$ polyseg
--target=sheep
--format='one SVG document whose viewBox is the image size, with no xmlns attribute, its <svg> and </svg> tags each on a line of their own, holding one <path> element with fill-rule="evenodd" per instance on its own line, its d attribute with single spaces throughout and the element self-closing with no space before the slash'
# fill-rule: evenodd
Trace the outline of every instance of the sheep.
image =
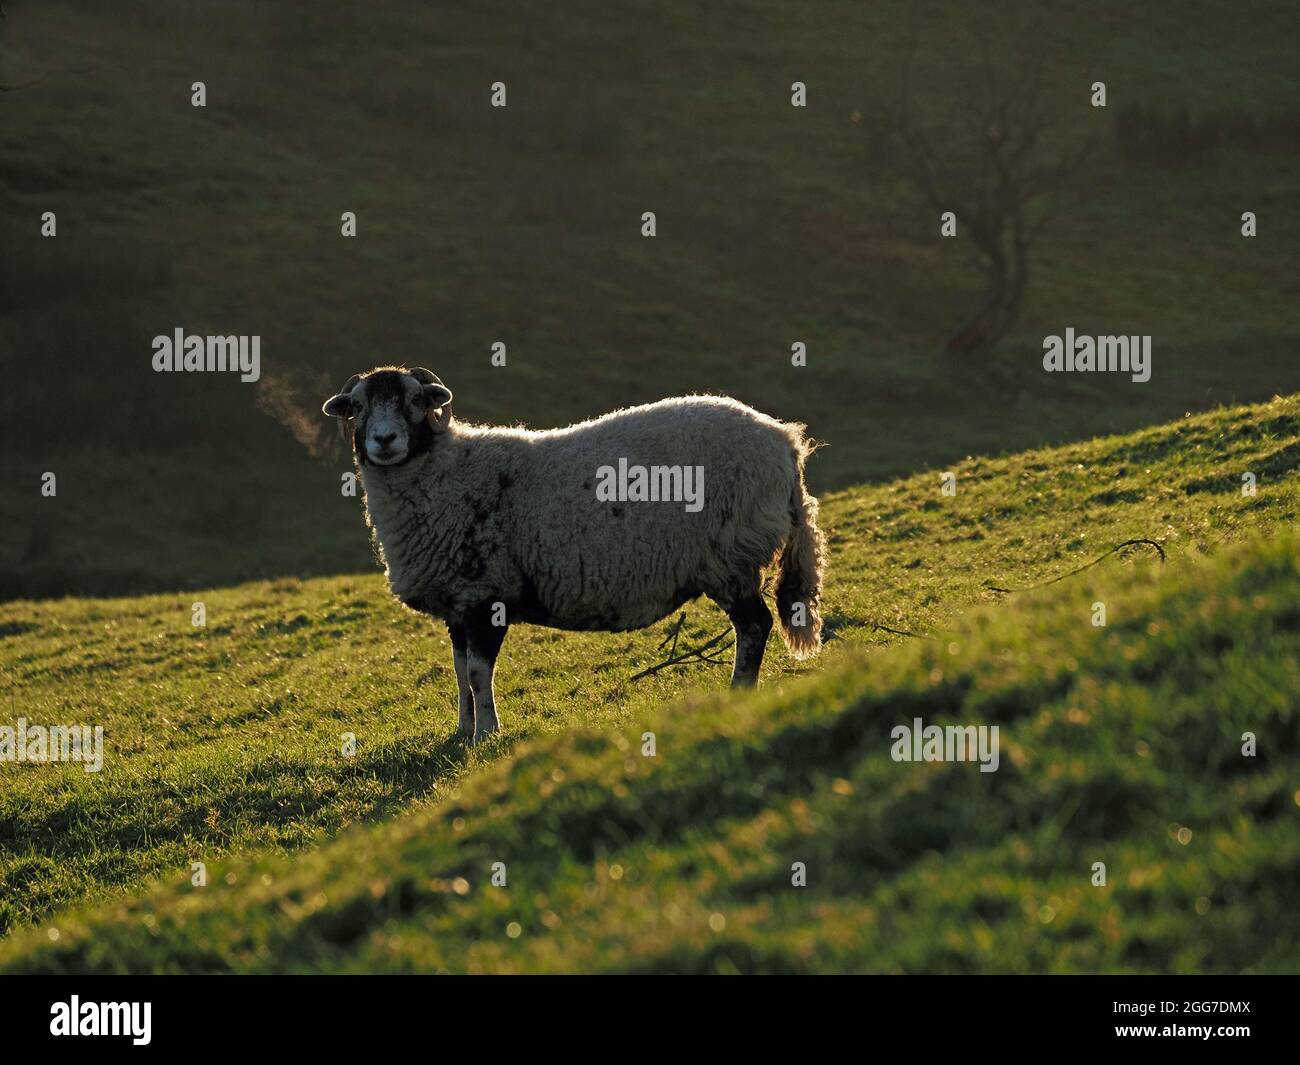
<svg viewBox="0 0 1300 1065">
<path fill-rule="evenodd" d="M 736 631 L 732 687 L 756 684 L 773 618 L 763 599 L 764 571 L 776 565 L 775 599 L 783 636 L 794 658 L 808 658 L 820 650 L 822 623 L 819 608 L 825 549 L 817 523 L 818 501 L 806 491 L 802 470 L 813 447 L 802 425 L 783 423 L 725 396 L 691 395 L 623 409 L 565 428 L 545 430 L 471 425 L 451 418 L 452 392 L 428 369 L 389 366 L 352 376 L 321 408 L 351 440 L 372 539 L 392 592 L 406 607 L 445 622 L 451 639 L 458 690 L 458 731 L 476 742 L 500 728 L 492 677 L 508 624 L 520 622 L 571 630 L 627 631 L 650 626 L 702 594 L 724 609 Z"/>
</svg>

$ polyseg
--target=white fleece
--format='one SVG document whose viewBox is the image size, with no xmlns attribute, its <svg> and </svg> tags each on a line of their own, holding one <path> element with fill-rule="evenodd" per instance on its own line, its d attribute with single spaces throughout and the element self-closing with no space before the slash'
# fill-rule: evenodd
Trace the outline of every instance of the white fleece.
<svg viewBox="0 0 1300 1065">
<path fill-rule="evenodd" d="M 800 513 L 815 515 L 816 502 L 803 491 L 802 465 L 809 448 L 801 426 L 782 423 L 729 398 L 695 395 L 620 410 L 567 428 L 541 431 L 469 425 L 452 420 L 430 450 L 397 467 L 360 466 L 368 514 L 394 595 L 437 616 L 455 619 L 477 604 L 503 602 L 509 607 L 535 604 L 549 616 L 545 623 L 563 628 L 625 630 L 652 624 L 695 595 L 706 594 L 724 605 L 759 592 L 759 573 L 790 540 Z M 703 508 L 694 514 L 678 502 L 603 502 L 596 495 L 598 468 L 617 465 L 621 457 L 630 465 L 704 467 Z M 812 576 L 820 578 L 820 553 Z"/>
</svg>

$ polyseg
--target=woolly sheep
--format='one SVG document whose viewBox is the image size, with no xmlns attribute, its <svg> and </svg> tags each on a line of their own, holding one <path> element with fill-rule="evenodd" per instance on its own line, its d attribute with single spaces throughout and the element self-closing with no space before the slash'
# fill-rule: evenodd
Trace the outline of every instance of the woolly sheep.
<svg viewBox="0 0 1300 1065">
<path fill-rule="evenodd" d="M 816 523 L 818 503 L 804 488 L 803 466 L 812 447 L 800 425 L 782 423 L 727 397 L 692 395 L 625 409 L 565 428 L 548 430 L 476 426 L 451 419 L 451 391 L 425 368 L 382 367 L 351 378 L 321 409 L 349 428 L 369 524 L 393 594 L 409 608 L 445 621 L 449 629 L 458 686 L 459 730 L 476 741 L 499 728 L 492 683 L 495 662 L 509 623 L 522 622 L 572 630 L 626 631 L 652 625 L 697 596 L 706 595 L 727 612 L 737 635 L 732 686 L 756 684 L 772 619 L 762 595 L 764 569 L 777 565 L 776 604 L 785 641 L 796 659 L 816 655 L 821 643 L 820 594 L 825 544 Z M 652 489 L 694 490 L 691 500 L 644 502 L 646 481 L 638 467 L 656 480 Z"/>
</svg>

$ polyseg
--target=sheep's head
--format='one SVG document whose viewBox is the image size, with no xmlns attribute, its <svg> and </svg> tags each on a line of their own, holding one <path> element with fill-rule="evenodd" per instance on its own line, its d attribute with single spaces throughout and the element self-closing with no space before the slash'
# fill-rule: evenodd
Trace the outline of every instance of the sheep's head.
<svg viewBox="0 0 1300 1065">
<path fill-rule="evenodd" d="M 444 427 L 451 414 L 443 410 L 452 398 L 452 394 L 431 371 L 419 367 L 411 369 L 387 367 L 351 377 L 337 394 L 325 402 L 321 410 L 327 415 L 352 421 L 353 445 L 358 461 L 380 466 L 397 466 L 432 446 L 435 432 Z"/>
</svg>

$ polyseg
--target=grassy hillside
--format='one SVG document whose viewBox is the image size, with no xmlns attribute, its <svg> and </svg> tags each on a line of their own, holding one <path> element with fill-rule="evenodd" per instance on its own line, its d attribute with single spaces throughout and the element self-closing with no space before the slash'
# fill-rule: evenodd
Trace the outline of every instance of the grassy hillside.
<svg viewBox="0 0 1300 1065">
<path fill-rule="evenodd" d="M 24 445 L 0 475 L 0 596 L 156 591 L 365 567 L 365 540 L 336 492 L 341 459 L 328 451 L 319 402 L 352 371 L 397 359 L 430 365 L 453 387 L 462 417 L 546 426 L 685 391 L 726 391 L 832 441 L 813 473 L 819 490 L 882 479 L 960 459 L 1094 436 L 1300 388 L 1294 250 L 1299 241 L 1292 4 L 1185 4 L 1169 15 L 1116 0 L 1071 0 L 1037 16 L 1037 5 L 877 3 L 607 4 L 431 4 L 139 0 L 128 13 L 88 0 L 9 0 L 0 30 L 0 82 L 37 82 L 0 97 L 0 360 L 7 372 L 9 425 Z M 1044 232 L 1022 318 L 999 352 L 1000 371 L 943 357 L 941 345 L 977 304 L 984 283 L 963 240 L 940 240 L 936 216 L 907 185 L 883 133 L 896 109 L 902 54 L 919 32 L 927 108 L 958 108 L 977 72 L 983 38 L 1005 70 L 1037 55 L 1049 73 L 1041 90 L 1065 135 L 1098 138 L 1079 205 Z M 264 379 L 256 385 L 152 374 L 150 338 L 175 329 L 263 337 Z M 1064 329 L 1154 336 L 1152 382 L 1041 374 L 1041 339 Z M 1135 106 L 1165 119 L 1183 110 L 1218 133 L 1214 151 L 1183 159 L 1123 149 L 1116 116 Z M 1100 77 L 1110 89 L 1107 109 L 1088 106 L 1089 85 Z M 61 476 L 57 502 L 37 495 L 45 471 Z M 509 107 L 488 107 L 489 85 L 507 82 Z M 808 108 L 789 106 L 791 81 L 808 83 Z M 1258 213 L 1259 236 L 1240 237 L 1241 211 Z M 357 212 L 358 237 L 340 237 L 342 211 Z M 658 237 L 638 235 L 645 210 L 658 212 Z M 58 214 L 58 238 L 38 235 L 45 210 Z M 189 106 L 193 81 L 207 83 L 208 107 Z M 1138 144 L 1159 141 L 1159 120 L 1137 129 Z M 508 344 L 507 368 L 488 364 L 496 340 Z M 790 367 L 792 342 L 807 344 L 808 366 Z"/>
<path fill-rule="evenodd" d="M 830 643 L 823 659 L 796 668 L 774 647 L 756 695 L 722 694 L 723 667 L 693 666 L 630 684 L 628 676 L 659 658 L 657 633 L 571 635 L 524 627 L 511 632 L 497 677 L 505 734 L 471 751 L 454 739 L 454 684 L 446 635 L 390 603 L 377 576 L 254 584 L 193 595 L 0 606 L 0 657 L 13 719 L 104 724 L 109 755 L 100 775 L 72 766 L 0 766 L 0 912 L 13 931 L 0 965 L 24 968 L 875 969 L 1268 969 L 1294 965 L 1297 924 L 1287 892 L 1300 864 L 1296 823 L 1299 543 L 1291 533 L 1299 508 L 1300 396 L 1195 416 L 1131 435 L 955 465 L 957 495 L 943 496 L 934 473 L 827 497 Z M 986 775 L 969 765 L 901 765 L 888 759 L 889 729 L 914 717 L 1002 727 L 1002 768 Z M 1047 589 L 1000 593 L 1065 574 L 1134 536 L 1160 540 L 1169 563 L 1122 553 Z M 690 609 L 694 639 L 720 630 L 722 616 L 701 604 Z M 808 888 L 789 888 L 791 862 L 807 862 Z M 208 863 L 209 885 L 190 887 L 191 862 Z M 1242 732 L 1258 735 L 1258 757 L 1240 757 Z M 1109 887 L 1090 885 L 1094 861 L 1107 862 Z M 486 882 L 495 861 L 507 865 L 506 889 Z M 194 599 L 206 604 L 207 628 L 190 627 Z M 656 732 L 658 756 L 640 756 L 643 732 Z M 339 755 L 341 733 L 357 735 L 356 757 Z M 894 636 L 878 627 L 941 635 L 935 641 Z M 1090 623 L 1096 601 L 1107 604 L 1107 628 Z M 1259 479 L 1255 497 L 1239 489 L 1246 472 Z"/>
<path fill-rule="evenodd" d="M 816 679 L 747 699 L 701 696 L 630 727 L 551 734 L 453 788 L 442 805 L 345 838 L 299 861 L 221 862 L 207 888 L 180 883 L 84 917 L 60 917 L 0 950 L 6 971 L 687 971 L 1297 971 L 1300 928 L 1293 887 L 1300 876 L 1300 698 L 1300 538 L 1291 533 L 1204 564 L 1184 558 L 1176 580 L 1139 572 L 1090 581 L 971 617 L 938 642 L 874 656 L 846 653 Z M 998 724 L 1005 762 L 988 777 L 969 764 L 906 765 L 890 760 L 890 729 L 917 715 L 932 723 Z M 1101 634 L 1086 623 L 1091 596 L 1106 596 L 1119 618 Z M 1243 731 L 1258 735 L 1262 753 L 1250 760 L 1239 753 Z M 656 756 L 641 756 L 643 724 L 657 732 Z M 792 887 L 793 863 L 807 867 L 807 887 Z M 1095 862 L 1106 864 L 1106 885 L 1092 883 Z M 490 883 L 496 863 L 504 863 L 505 885 Z"/>
</svg>

